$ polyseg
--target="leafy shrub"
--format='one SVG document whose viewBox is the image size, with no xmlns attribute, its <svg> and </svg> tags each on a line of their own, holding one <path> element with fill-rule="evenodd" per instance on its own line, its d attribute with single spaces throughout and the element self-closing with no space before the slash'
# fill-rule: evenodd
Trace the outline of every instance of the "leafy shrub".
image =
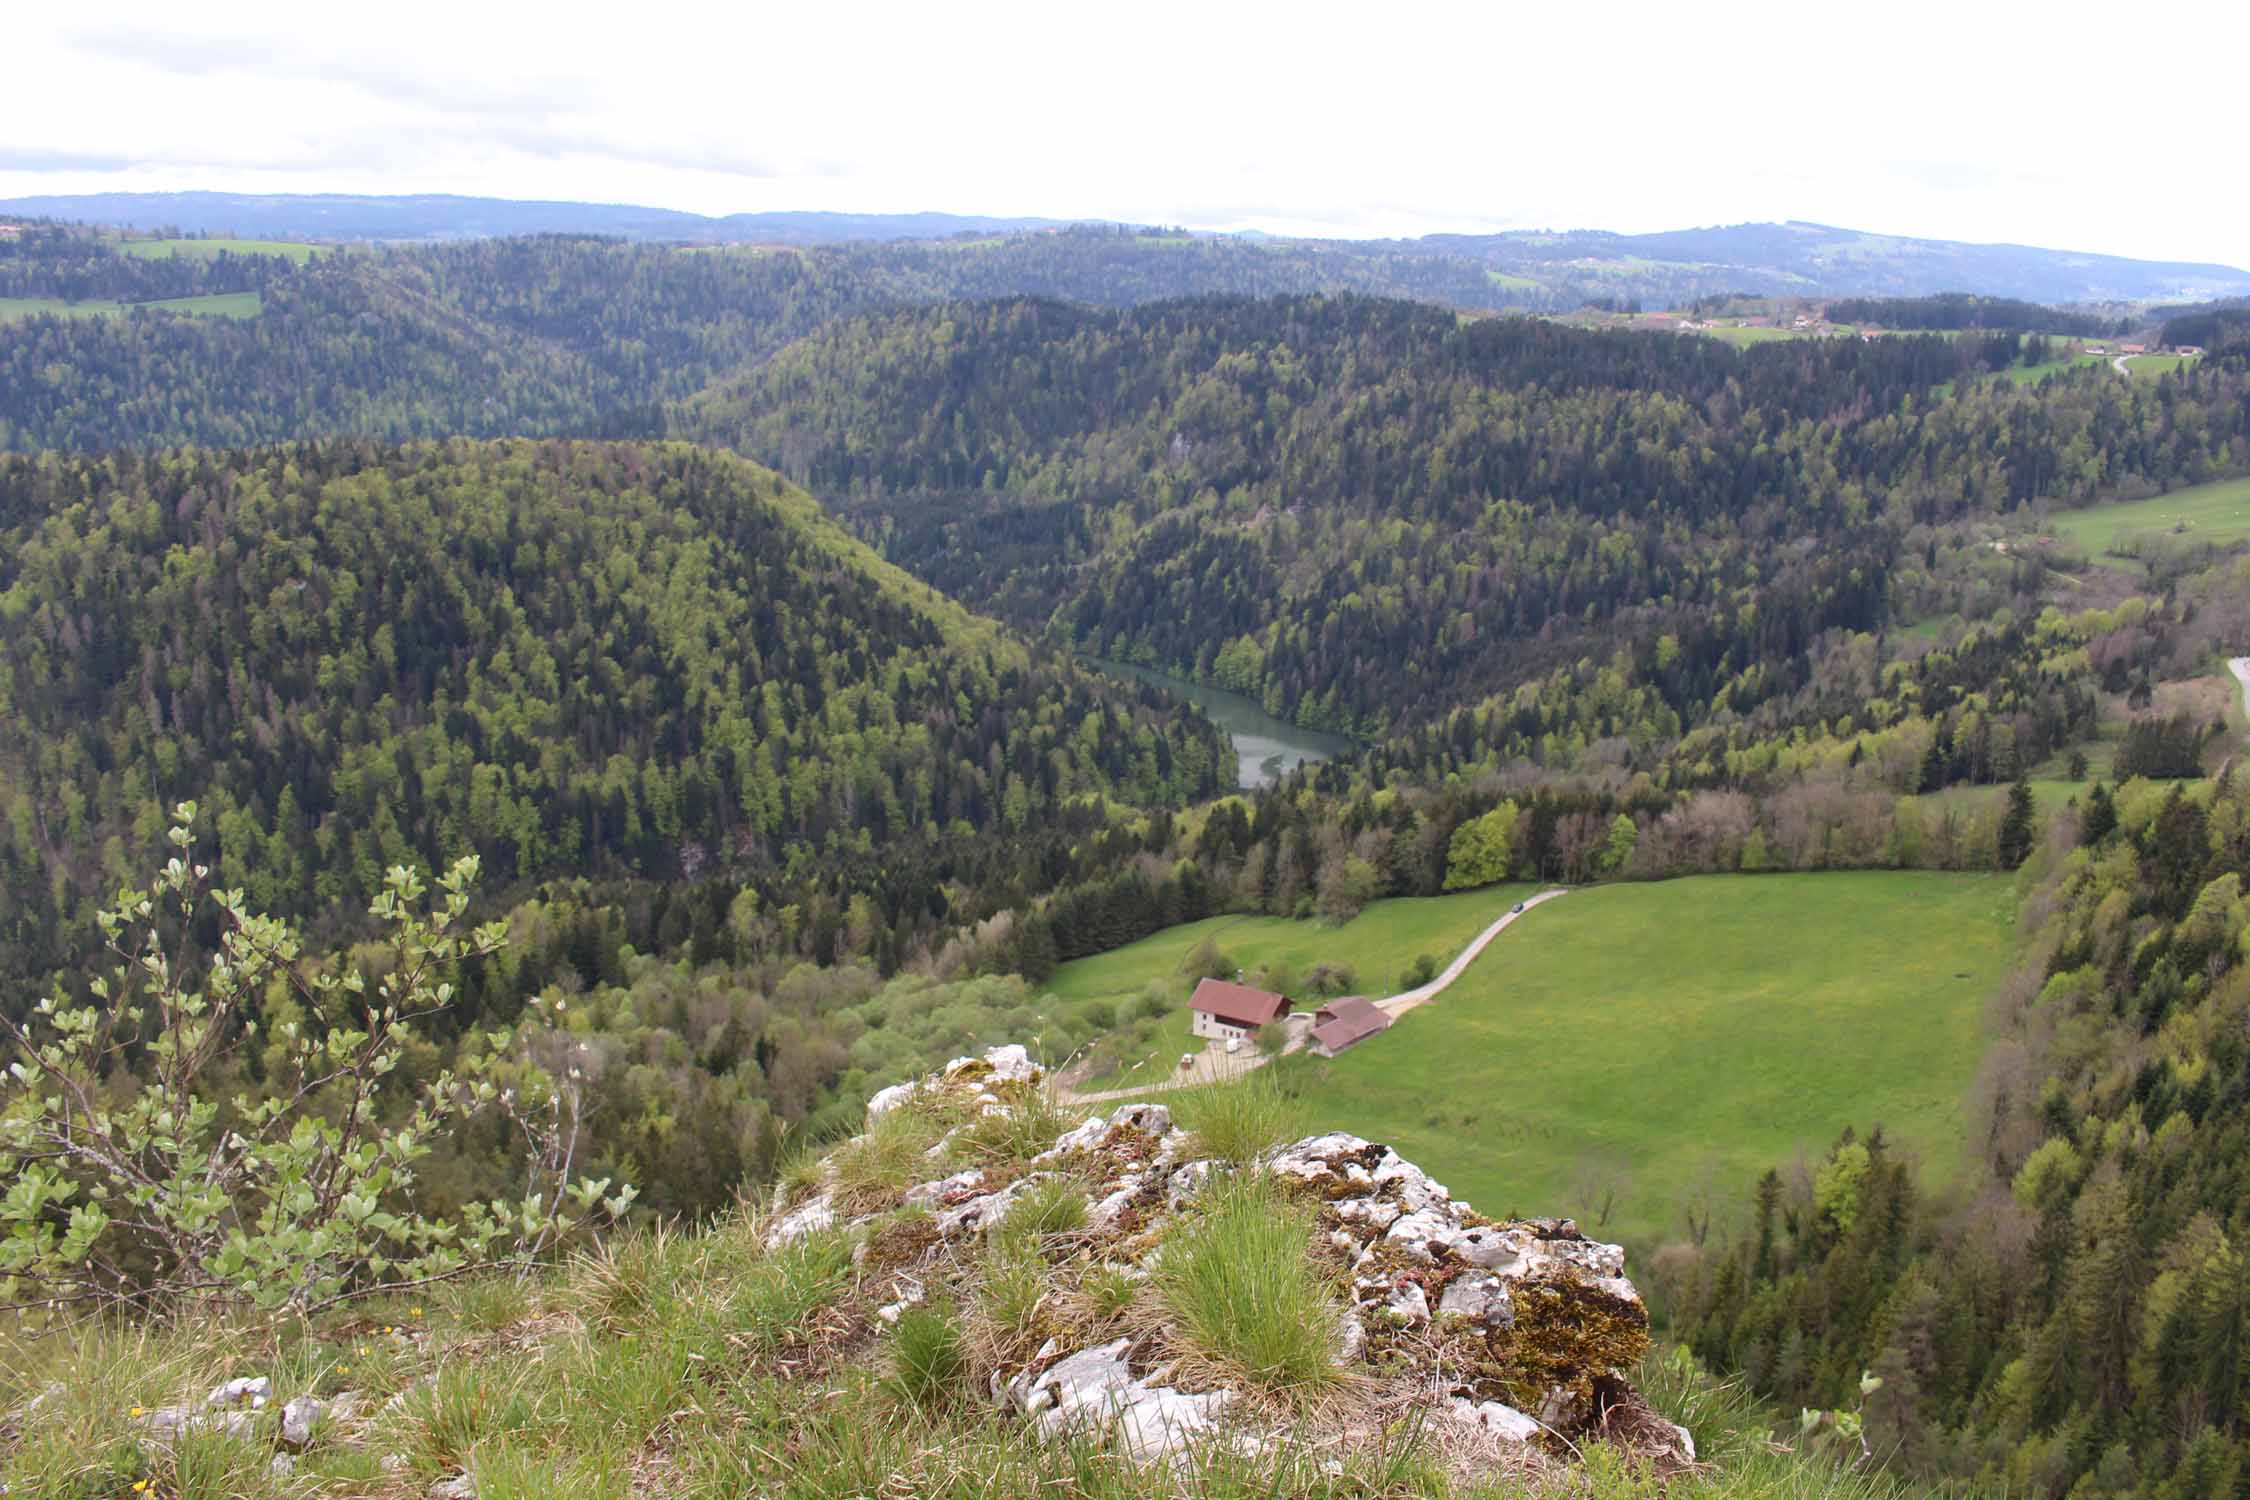
<svg viewBox="0 0 2250 1500">
<path fill-rule="evenodd" d="M 1238 972 L 1238 966 L 1233 957 L 1222 950 L 1213 937 L 1205 936 L 1183 956 L 1178 972 L 1191 981 L 1207 978 L 1230 979 Z"/>
<path fill-rule="evenodd" d="M 21 1027 L 0 1014 L 0 1032 L 13 1056 L 0 1095 L 0 1176 L 12 1183 L 0 1206 L 0 1306 L 59 1313 L 115 1307 L 239 1304 L 302 1315 L 396 1285 L 448 1279 L 478 1268 L 526 1265 L 600 1209 L 617 1216 L 635 1196 L 629 1186 L 604 1200 L 608 1180 L 568 1179 L 581 1108 L 577 1069 L 556 1076 L 529 1060 L 544 1022 L 475 1035 L 461 1046 L 457 1065 L 420 1088 L 405 1118 L 387 1123 L 377 1107 L 387 1078 L 424 1042 L 422 1027 L 452 1004 L 451 966 L 502 947 L 501 926 L 462 930 L 478 861 L 458 860 L 424 910 L 425 886 L 417 872 L 394 866 L 369 911 L 387 933 L 382 973 L 314 971 L 289 925 L 248 911 L 240 891 L 205 891 L 206 868 L 192 861 L 193 803 L 180 804 L 169 839 L 179 851 L 144 890 L 127 892 L 97 919 L 114 969 L 89 981 L 91 1004 L 49 997 Z M 465 1203 L 457 1220 L 425 1215 L 412 1200 L 416 1165 L 439 1140 L 487 1109 L 505 1115 L 530 1144 L 527 1191 L 518 1202 Z M 217 951 L 198 955 L 187 943 L 216 906 Z M 258 1074 L 245 1066 L 256 1041 Z"/>
<path fill-rule="evenodd" d="M 1416 956 L 1400 976 L 1400 989 L 1407 990 L 1418 988 L 1434 979 L 1439 971 L 1438 962 L 1433 955 L 1424 953 Z"/>
</svg>

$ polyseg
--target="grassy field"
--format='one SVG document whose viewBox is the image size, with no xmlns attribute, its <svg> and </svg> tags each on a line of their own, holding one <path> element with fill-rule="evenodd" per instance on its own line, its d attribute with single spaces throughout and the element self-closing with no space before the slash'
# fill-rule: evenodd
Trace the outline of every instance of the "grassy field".
<svg viewBox="0 0 2250 1500">
<path fill-rule="evenodd" d="M 2130 357 L 2126 362 L 2126 368 L 2133 376 L 2152 379 L 2163 374 L 2175 372 L 2188 362 L 2187 357 L 2175 355 L 2146 355 Z"/>
<path fill-rule="evenodd" d="M 1714 326 L 1698 331 L 1739 347 L 1747 347 L 1756 344 L 1808 337 L 1792 329 L 1771 327 L 1750 327 Z"/>
<path fill-rule="evenodd" d="M 262 311 L 262 299 L 256 291 L 150 301 L 133 305 L 101 299 L 74 302 L 42 298 L 0 298 L 0 323 L 47 313 L 70 317 L 90 317 L 120 315 L 134 306 L 195 316 L 254 318 Z"/>
<path fill-rule="evenodd" d="M 1880 1123 L 1943 1175 L 1955 1167 L 1961 1142 L 1961 1096 L 1981 1051 L 1979 1012 L 2011 954 L 2012 889 L 2004 879 L 1904 871 L 1693 878 L 1590 888 L 1539 908 L 1501 939 L 1439 1000 L 1404 1017 L 1391 1032 L 1329 1063 L 1311 1062 L 1307 1090 L 1315 1128 L 1344 1129 L 1393 1144 L 1486 1213 L 1575 1214 L 1593 1231 L 1599 1211 L 1587 1200 L 1614 1184 L 1615 1212 L 1599 1232 L 1645 1247 L 1678 1234 L 1682 1201 L 1707 1192 L 1731 1219 L 1761 1171 L 1825 1149 L 1844 1126 Z"/>
<path fill-rule="evenodd" d="M 0 298 L 0 322 L 26 318 L 42 314 L 53 314 L 70 317 L 86 317 L 110 315 L 122 311 L 122 304 L 112 301 L 90 301 L 74 303 L 52 298 Z"/>
<path fill-rule="evenodd" d="M 121 253 L 144 258 L 183 256 L 214 260 L 219 254 L 281 256 L 301 264 L 322 251 L 324 247 L 302 242 L 222 238 L 199 239 L 123 240 L 116 246 Z"/>
<path fill-rule="evenodd" d="M 2016 384 L 2027 386 L 2036 384 L 2050 375 L 2069 370 L 2091 366 L 2102 366 L 2108 364 L 2107 359 L 2097 356 L 2081 356 L 2074 359 L 2051 361 L 2038 364 L 2013 366 L 2007 372 L 2008 378 Z"/>
<path fill-rule="evenodd" d="M 197 316 L 209 316 L 233 318 L 255 318 L 262 310 L 262 297 L 256 292 L 214 294 L 200 297 L 157 300 L 137 305 L 153 310 L 168 311 Z"/>
<path fill-rule="evenodd" d="M 1046 988 L 1055 999 L 1072 1006 L 1107 1001 L 1120 1008 L 1144 995 L 1152 981 L 1163 981 L 1177 1000 L 1188 990 L 1179 968 L 1189 951 L 1209 937 L 1245 971 L 1278 964 L 1299 979 L 1316 962 L 1346 965 L 1357 977 L 1356 991 L 1381 996 L 1398 990 L 1401 971 L 1419 954 L 1430 953 L 1441 968 L 1484 928 L 1537 887 L 1506 885 L 1483 890 L 1429 898 L 1404 898 L 1377 902 L 1340 928 L 1270 917 L 1228 916 L 1172 927 L 1126 947 L 1061 965 Z M 1154 1038 L 1126 1059 L 1126 1066 L 1092 1082 L 1102 1086 L 1131 1086 L 1164 1079 L 1182 1053 L 1203 1045 L 1189 1036 L 1190 1016 L 1182 1006 L 1165 1017 Z"/>
<path fill-rule="evenodd" d="M 2098 505 L 2059 513 L 2053 519 L 2053 532 L 2098 554 L 2107 550 L 2122 537 L 2135 533 L 2178 534 L 2196 541 L 2227 542 L 2250 537 L 2250 478 L 2196 486 L 2146 500 Z"/>
</svg>

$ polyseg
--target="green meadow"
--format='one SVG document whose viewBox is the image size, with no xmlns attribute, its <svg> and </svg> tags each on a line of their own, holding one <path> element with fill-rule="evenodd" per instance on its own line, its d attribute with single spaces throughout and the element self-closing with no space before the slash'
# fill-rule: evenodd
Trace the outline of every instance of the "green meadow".
<svg viewBox="0 0 2250 1500">
<path fill-rule="evenodd" d="M 2196 486 L 2145 500 L 2105 504 L 2057 513 L 2052 520 L 2053 532 L 2098 554 L 2106 551 L 2124 537 L 2136 534 L 2177 535 L 2191 541 L 2224 543 L 2250 537 L 2250 479 L 2239 479 Z"/>
<path fill-rule="evenodd" d="M 2076 358 L 2013 366 L 2006 372 L 2008 379 L 2018 385 L 2031 386 L 2056 373 L 2093 366 L 2106 366 L 2109 360 L 2096 356 L 2080 356 Z"/>
<path fill-rule="evenodd" d="M 1391 1031 L 1332 1061 L 1294 1060 L 1315 1129 L 1343 1129 L 1391 1144 L 1488 1214 L 1577 1215 L 1587 1230 L 1647 1248 L 1683 1233 L 1682 1206 L 1701 1196 L 1733 1220 L 1762 1171 L 1821 1155 L 1844 1127 L 1881 1124 L 1890 1138 L 1920 1153 L 1939 1180 L 1952 1174 L 1962 1147 L 1962 1098 L 1981 1052 L 1980 1013 L 2012 953 L 2012 886 L 2004 878 L 1907 871 L 1699 877 L 1585 889 L 1531 911 L 1434 1002 L 1405 1015 Z"/>
<path fill-rule="evenodd" d="M 122 311 L 122 304 L 113 301 L 95 300 L 75 303 L 53 298 L 0 298 L 0 323 L 45 314 L 72 317 L 104 316 Z"/>
<path fill-rule="evenodd" d="M 118 241 L 117 248 L 121 253 L 144 258 L 183 256 L 201 259 L 213 259 L 223 252 L 236 255 L 281 256 L 301 264 L 322 251 L 323 247 L 303 242 L 228 238 L 201 239 L 131 239 Z"/>
<path fill-rule="evenodd" d="M 75 302 L 46 298 L 0 298 L 0 323 L 47 313 L 68 317 L 90 317 L 120 315 L 135 307 L 194 316 L 254 318 L 262 311 L 262 299 L 256 291 L 148 301 L 134 304 L 98 299 Z"/>
<path fill-rule="evenodd" d="M 2144 355 L 2129 357 L 2126 362 L 2126 368 L 2132 376 L 2151 379 L 2164 374 L 2177 372 L 2183 365 L 2189 362 L 2188 357 L 2173 355 Z"/>
</svg>

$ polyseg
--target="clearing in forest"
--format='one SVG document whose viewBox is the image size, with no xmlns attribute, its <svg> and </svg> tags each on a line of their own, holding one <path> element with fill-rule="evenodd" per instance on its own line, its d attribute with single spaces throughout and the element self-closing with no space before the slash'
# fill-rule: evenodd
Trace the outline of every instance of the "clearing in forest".
<svg viewBox="0 0 2250 1500">
<path fill-rule="evenodd" d="M 1816 1161 L 1843 1127 L 1880 1123 L 1890 1138 L 1919 1152 L 1935 1179 L 1953 1175 L 1962 1145 L 1963 1100 L 1983 1047 L 1979 1018 L 2011 955 L 2012 883 L 2002 877 L 1886 871 L 1703 877 L 1587 888 L 1526 914 L 1439 999 L 1334 1061 L 1290 1060 L 1314 1128 L 1346 1130 L 1393 1145 L 1487 1213 L 1577 1213 L 1588 1232 L 1649 1247 L 1684 1235 L 1683 1206 L 1714 1206 L 1722 1222 L 1738 1221 L 1758 1174 L 1804 1153 Z"/>
<path fill-rule="evenodd" d="M 2172 537 L 2191 542 L 2226 543 L 2250 537 L 2250 479 L 2234 479 L 2185 488 L 2145 500 L 2101 504 L 2057 513 L 2050 522 L 2054 533 L 2099 555 L 2123 539 L 2131 536 Z"/>
</svg>

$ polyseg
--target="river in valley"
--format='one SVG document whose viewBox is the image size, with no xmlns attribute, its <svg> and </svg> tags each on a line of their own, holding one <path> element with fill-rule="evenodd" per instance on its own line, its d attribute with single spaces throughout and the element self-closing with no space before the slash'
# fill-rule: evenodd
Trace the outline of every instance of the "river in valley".
<svg viewBox="0 0 2250 1500">
<path fill-rule="evenodd" d="M 1301 727 L 1267 714 L 1256 701 L 1230 691 L 1145 668 L 1091 657 L 1085 659 L 1106 673 L 1157 685 L 1199 708 L 1230 737 L 1239 762 L 1238 785 L 1246 791 L 1266 786 L 1299 765 L 1324 761 L 1357 748 L 1348 738 Z"/>
</svg>

